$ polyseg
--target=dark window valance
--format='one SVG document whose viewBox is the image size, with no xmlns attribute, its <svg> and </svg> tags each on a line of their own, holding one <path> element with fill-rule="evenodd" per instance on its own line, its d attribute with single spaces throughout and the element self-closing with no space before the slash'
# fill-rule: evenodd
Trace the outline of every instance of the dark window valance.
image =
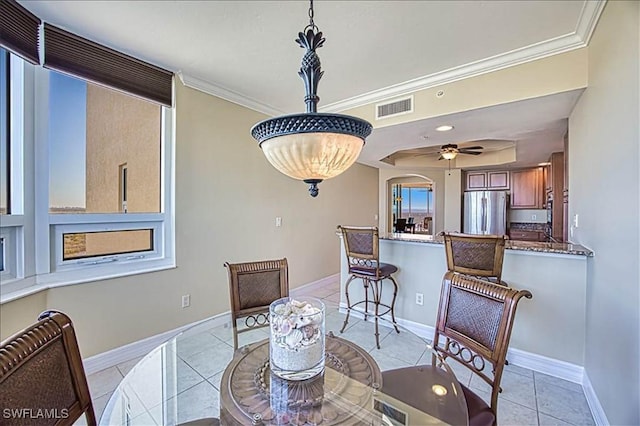
<svg viewBox="0 0 640 426">
<path fill-rule="evenodd" d="M 14 0 L 0 0 L 0 45 L 29 61 L 35 64 L 39 64 L 38 42 L 39 28 L 41 20 L 34 15 Z"/>
<path fill-rule="evenodd" d="M 44 67 L 64 72 L 91 81 L 118 89 L 159 103 L 168 106 L 172 106 L 172 73 L 168 71 L 83 38 L 54 26 L 44 23 Z"/>
</svg>

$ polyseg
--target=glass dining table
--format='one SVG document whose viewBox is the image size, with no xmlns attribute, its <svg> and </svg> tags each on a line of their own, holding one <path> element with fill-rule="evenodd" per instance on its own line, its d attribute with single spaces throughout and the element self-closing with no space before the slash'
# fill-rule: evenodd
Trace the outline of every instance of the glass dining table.
<svg viewBox="0 0 640 426">
<path fill-rule="evenodd" d="M 318 376 L 302 381 L 283 380 L 269 371 L 269 327 L 239 334 L 239 350 L 233 351 L 233 332 L 230 323 L 220 325 L 220 319 L 206 320 L 190 328 L 159 346 L 139 361 L 124 378 L 112 395 L 100 420 L 100 425 L 178 425 L 200 419 L 217 418 L 222 425 L 424 425 L 441 424 L 468 425 L 467 407 L 460 385 L 450 367 L 430 345 L 429 341 L 400 326 L 399 333 L 384 319 L 380 320 L 380 349 L 376 348 L 373 318 L 364 319 L 361 312 L 352 312 L 346 329 L 341 333 L 346 314 L 338 305 L 325 300 L 325 371 Z M 408 387 L 412 389 L 410 401 L 406 397 Z"/>
</svg>

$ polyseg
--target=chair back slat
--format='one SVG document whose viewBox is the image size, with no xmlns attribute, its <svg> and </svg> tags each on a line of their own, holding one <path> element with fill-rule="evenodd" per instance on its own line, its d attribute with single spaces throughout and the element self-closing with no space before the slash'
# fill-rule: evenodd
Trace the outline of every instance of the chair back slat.
<svg viewBox="0 0 640 426">
<path fill-rule="evenodd" d="M 9 411 L 10 416 L 3 416 L 2 425 L 71 425 L 85 412 L 88 425 L 95 425 L 96 421 L 74 329 L 71 320 L 63 313 L 55 311 L 48 311 L 41 314 L 37 323 L 4 341 L 0 345 L 0 407 Z"/>
<path fill-rule="evenodd" d="M 505 246 L 507 237 L 503 235 L 477 235 L 442 232 L 444 238 L 447 264 L 447 270 L 480 277 L 495 278 L 498 283 L 501 283 L 501 279 Z"/>
</svg>

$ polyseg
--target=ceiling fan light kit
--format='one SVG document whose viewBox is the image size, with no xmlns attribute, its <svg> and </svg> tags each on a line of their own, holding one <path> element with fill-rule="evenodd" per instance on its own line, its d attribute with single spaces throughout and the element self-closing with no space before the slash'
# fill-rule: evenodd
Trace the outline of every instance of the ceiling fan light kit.
<svg viewBox="0 0 640 426">
<path fill-rule="evenodd" d="M 305 98 L 306 112 L 302 113 L 271 118 L 258 123 L 251 129 L 252 136 L 257 140 L 267 159 L 277 170 L 290 177 L 303 181 L 309 185 L 310 195 L 315 198 L 318 194 L 318 184 L 324 180 L 337 176 L 349 168 L 358 158 L 366 138 L 372 132 L 372 124 L 359 118 L 338 114 L 317 113 L 317 105 L 319 98 L 317 94 L 317 85 L 323 74 L 316 49 L 322 47 L 325 40 L 322 33 L 314 23 L 313 0 L 310 0 L 309 23 L 298 35 L 296 42 L 307 51 L 302 59 L 302 65 L 298 74 L 304 80 L 306 94 Z"/>
</svg>

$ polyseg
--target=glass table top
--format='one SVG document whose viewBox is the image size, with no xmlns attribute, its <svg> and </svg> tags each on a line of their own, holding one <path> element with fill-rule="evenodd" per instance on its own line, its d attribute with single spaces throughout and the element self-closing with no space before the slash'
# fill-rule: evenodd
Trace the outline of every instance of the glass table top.
<svg viewBox="0 0 640 426">
<path fill-rule="evenodd" d="M 269 370 L 269 326 L 239 334 L 239 350 L 233 351 L 232 325 L 215 318 L 199 323 L 159 346 L 137 363 L 122 381 L 111 397 L 100 421 L 100 425 L 175 425 L 203 418 L 221 418 L 221 424 L 308 425 L 360 424 L 393 425 L 467 424 L 467 408 L 461 388 L 451 369 L 432 349 L 429 341 L 399 326 L 399 334 L 385 318 L 379 320 L 380 350 L 376 348 L 374 319 L 370 316 L 365 322 L 361 313 L 352 311 L 344 333 L 340 333 L 346 316 L 345 310 L 324 299 L 325 305 L 325 370 L 321 375 L 302 381 L 287 381 L 274 376 Z"/>
</svg>

